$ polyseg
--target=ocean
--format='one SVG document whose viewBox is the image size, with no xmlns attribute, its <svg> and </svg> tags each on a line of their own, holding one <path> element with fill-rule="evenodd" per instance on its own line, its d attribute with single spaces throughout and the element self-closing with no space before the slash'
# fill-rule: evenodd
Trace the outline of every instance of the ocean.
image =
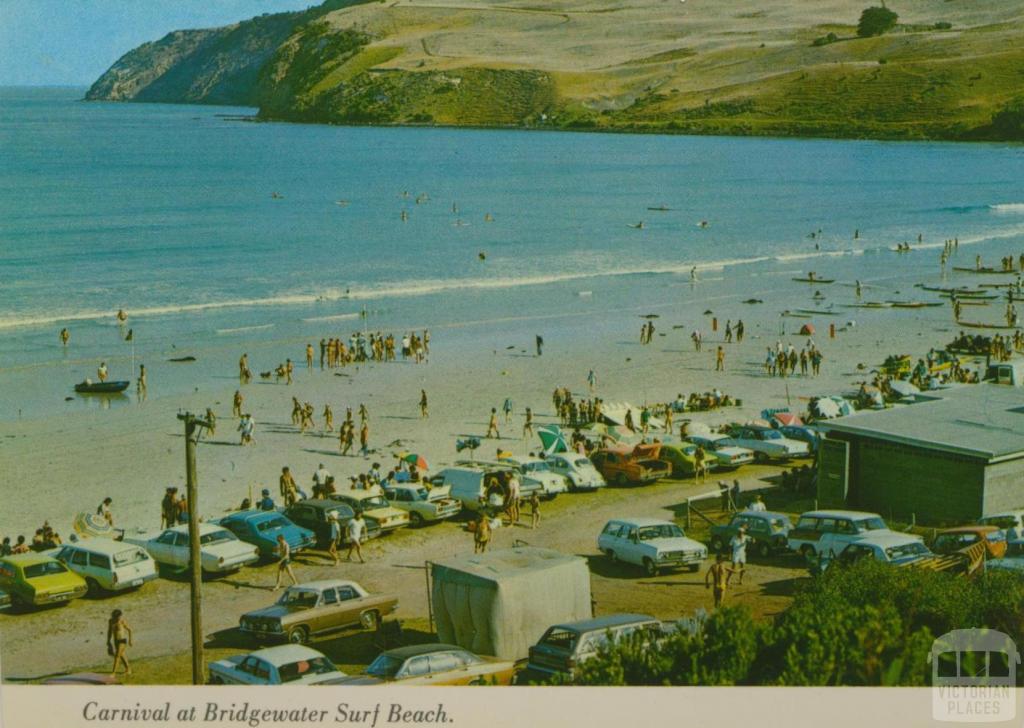
<svg viewBox="0 0 1024 728">
<path fill-rule="evenodd" d="M 240 352 L 248 350 L 257 370 L 271 369 L 288 353 L 298 360 L 306 342 L 363 329 L 390 331 L 429 328 L 456 347 L 499 325 L 531 344 L 534 330 L 551 337 L 586 336 L 587 326 L 615 311 L 638 311 L 682 295 L 714 297 L 714 288 L 688 286 L 694 266 L 701 282 L 729 279 L 734 287 L 771 290 L 792 273 L 813 270 L 844 282 L 884 280 L 897 266 L 937 280 L 939 248 L 954 235 L 992 264 L 1002 255 L 1024 252 L 1024 147 L 1013 145 L 769 139 L 422 128 L 337 127 L 247 122 L 254 109 L 221 107 L 80 102 L 84 88 L 0 88 L 0 421 L 101 406 L 95 399 L 71 396 L 71 387 L 106 361 L 113 379 L 132 379 L 132 363 L 148 365 L 151 396 L 190 392 L 199 386 L 229 386 Z M 916 250 L 896 257 L 889 251 L 904 240 Z M 66 350 L 57 337 L 63 326 L 72 334 Z M 195 364 L 168 363 L 178 356 L 196 356 Z M 120 308 L 130 317 L 122 328 L 113 317 Z"/>
</svg>

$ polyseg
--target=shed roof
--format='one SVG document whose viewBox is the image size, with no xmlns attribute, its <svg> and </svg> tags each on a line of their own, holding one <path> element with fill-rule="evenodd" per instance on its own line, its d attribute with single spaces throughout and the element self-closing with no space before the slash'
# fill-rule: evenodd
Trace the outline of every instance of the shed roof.
<svg viewBox="0 0 1024 728">
<path fill-rule="evenodd" d="M 485 582 L 497 583 L 525 576 L 552 568 L 562 568 L 571 564 L 586 563 L 582 557 L 543 548 L 523 546 L 514 548 L 497 550 L 434 563 L 433 569 L 434 576 L 449 581 L 456 581 L 469 584 Z"/>
<path fill-rule="evenodd" d="M 1024 457 L 1024 389 L 998 384 L 961 385 L 960 386 L 919 395 L 914 403 L 885 410 L 859 413 L 855 415 L 819 423 L 826 432 L 838 432 L 979 458 L 989 462 Z"/>
</svg>

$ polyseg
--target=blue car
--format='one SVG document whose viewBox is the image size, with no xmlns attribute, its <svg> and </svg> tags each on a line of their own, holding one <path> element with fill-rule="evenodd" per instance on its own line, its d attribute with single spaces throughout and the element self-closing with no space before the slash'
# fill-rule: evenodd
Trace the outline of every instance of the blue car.
<svg viewBox="0 0 1024 728">
<path fill-rule="evenodd" d="M 293 552 L 315 546 L 315 534 L 308 529 L 296 525 L 285 516 L 277 511 L 248 510 L 231 514 L 219 520 L 217 524 L 233 533 L 239 540 L 255 545 L 262 557 L 272 557 L 277 546 L 277 536 L 282 534 Z"/>
</svg>

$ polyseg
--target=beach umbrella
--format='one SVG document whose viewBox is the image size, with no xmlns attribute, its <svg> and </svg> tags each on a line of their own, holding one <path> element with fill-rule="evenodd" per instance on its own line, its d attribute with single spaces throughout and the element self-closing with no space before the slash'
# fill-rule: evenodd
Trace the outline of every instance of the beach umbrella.
<svg viewBox="0 0 1024 728">
<path fill-rule="evenodd" d="M 403 461 L 415 465 L 415 467 L 421 470 L 428 470 L 428 464 L 424 457 L 415 453 L 403 453 L 400 458 Z"/>
<path fill-rule="evenodd" d="M 564 435 L 560 428 L 556 425 L 544 425 L 538 428 L 537 433 L 542 443 L 545 454 L 549 454 L 563 452 L 567 452 L 569 448 Z"/>
<path fill-rule="evenodd" d="M 83 512 L 76 515 L 72 525 L 75 532 L 84 537 L 106 537 L 113 538 L 116 534 L 115 530 L 107 521 L 103 516 L 87 512 Z"/>
<path fill-rule="evenodd" d="M 853 405 L 849 401 L 842 397 L 838 396 L 831 396 L 830 400 L 836 404 L 839 410 L 838 416 L 847 416 L 852 414 L 856 411 Z"/>
<path fill-rule="evenodd" d="M 791 426 L 802 425 L 803 423 L 800 417 L 795 414 L 787 412 L 782 412 L 773 414 L 773 419 L 777 421 L 782 426 Z"/>
<path fill-rule="evenodd" d="M 815 329 L 813 325 L 809 323 L 805 323 L 801 328 L 799 332 L 801 336 L 802 335 L 809 336 L 815 334 Z"/>
<path fill-rule="evenodd" d="M 826 419 L 836 418 L 840 416 L 840 407 L 835 401 L 829 398 L 821 398 L 816 401 L 814 407 L 819 417 Z"/>
</svg>

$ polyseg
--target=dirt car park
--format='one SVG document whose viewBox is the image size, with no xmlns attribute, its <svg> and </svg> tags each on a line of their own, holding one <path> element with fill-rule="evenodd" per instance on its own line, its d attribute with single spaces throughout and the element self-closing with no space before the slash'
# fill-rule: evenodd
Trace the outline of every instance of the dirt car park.
<svg viewBox="0 0 1024 728">
<path fill-rule="evenodd" d="M 633 515 L 675 520 L 693 538 L 707 544 L 710 525 L 691 511 L 690 528 L 686 528 L 687 497 L 718 491 L 715 481 L 697 484 L 691 480 L 667 480 L 648 486 L 604 488 L 598 491 L 564 495 L 542 505 L 539 529 L 530 530 L 528 512 L 518 526 L 495 529 L 491 549 L 508 548 L 518 541 L 585 557 L 589 564 L 595 615 L 637 611 L 670 621 L 713 606 L 710 592 L 703 583 L 709 560 L 696 574 L 680 568 L 649 577 L 638 567 L 614 563 L 597 551 L 597 536 L 608 519 Z M 4 655 L 4 680 L 35 682 L 59 673 L 109 669 L 105 652 L 106 621 L 111 609 L 122 609 L 135 631 L 132 683 L 188 684 L 191 680 L 189 650 L 189 591 L 187 577 L 160 578 L 135 592 L 109 597 L 81 599 L 66 607 L 27 612 L 0 612 L 0 634 Z M 462 518 L 418 529 L 405 529 L 372 541 L 364 549 L 365 564 L 345 562 L 335 568 L 326 553 L 308 552 L 296 556 L 292 565 L 300 582 L 328 578 L 354 579 L 369 591 L 397 593 L 403 644 L 414 644 L 436 640 L 430 629 L 424 561 L 472 553 L 473 539 Z M 265 563 L 204 583 L 203 604 L 206 662 L 258 647 L 237 629 L 240 614 L 271 604 L 280 592 L 272 592 L 276 574 L 275 563 Z M 785 553 L 761 559 L 752 555 L 742 585 L 734 578 L 725 603 L 746 604 L 758 618 L 770 618 L 786 607 L 797 584 L 809 575 L 801 558 Z M 358 672 L 380 653 L 374 634 L 357 628 L 310 643 L 349 675 Z M 761 491 L 770 509 L 797 514 L 814 506 L 777 487 L 779 467 L 756 465 L 736 472 L 746 499 L 751 491 Z M 717 497 L 699 501 L 700 510 L 714 520 L 727 520 Z"/>
</svg>

